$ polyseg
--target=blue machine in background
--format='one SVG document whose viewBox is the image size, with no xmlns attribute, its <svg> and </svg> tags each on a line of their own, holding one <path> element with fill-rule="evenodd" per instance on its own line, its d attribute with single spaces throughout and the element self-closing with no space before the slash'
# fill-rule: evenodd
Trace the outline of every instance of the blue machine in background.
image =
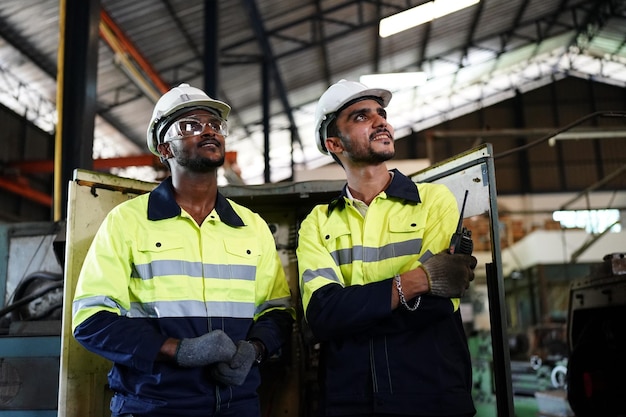
<svg viewBox="0 0 626 417">
<path fill-rule="evenodd" d="M 46 222 L 0 224 L 0 416 L 23 417 L 56 417 L 59 379 L 59 361 L 61 341 L 61 319 L 63 286 L 62 259 L 63 261 L 65 224 Z"/>
</svg>

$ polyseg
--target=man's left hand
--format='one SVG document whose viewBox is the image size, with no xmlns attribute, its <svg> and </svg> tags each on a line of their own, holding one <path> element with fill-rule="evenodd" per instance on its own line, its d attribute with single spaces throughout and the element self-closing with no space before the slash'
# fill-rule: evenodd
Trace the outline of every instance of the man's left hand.
<svg viewBox="0 0 626 417">
<path fill-rule="evenodd" d="M 226 385 L 236 385 L 238 386 L 243 384 L 257 356 L 256 348 L 253 344 L 244 340 L 242 340 L 237 343 L 237 351 L 229 362 L 219 362 L 212 370 L 212 376 L 218 381 Z"/>
</svg>

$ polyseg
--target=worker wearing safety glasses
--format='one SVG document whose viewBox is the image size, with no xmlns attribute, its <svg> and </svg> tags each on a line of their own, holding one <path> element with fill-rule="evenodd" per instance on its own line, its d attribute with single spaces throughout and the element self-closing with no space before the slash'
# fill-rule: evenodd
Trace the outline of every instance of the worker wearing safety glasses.
<svg viewBox="0 0 626 417">
<path fill-rule="evenodd" d="M 260 381 L 259 364 L 279 351 L 290 335 L 295 312 L 291 305 L 288 284 L 268 225 L 258 214 L 226 198 L 217 189 L 217 171 L 224 164 L 230 106 L 187 84 L 182 84 L 163 95 L 156 105 L 147 132 L 148 149 L 168 166 L 171 174 L 150 193 L 138 196 L 115 207 L 107 216 L 96 235 L 83 264 L 73 302 L 73 335 L 83 346 L 111 361 L 113 365 L 108 375 L 109 385 L 114 394 L 110 405 L 113 417 L 230 416 L 260 416 L 257 392 Z"/>
</svg>

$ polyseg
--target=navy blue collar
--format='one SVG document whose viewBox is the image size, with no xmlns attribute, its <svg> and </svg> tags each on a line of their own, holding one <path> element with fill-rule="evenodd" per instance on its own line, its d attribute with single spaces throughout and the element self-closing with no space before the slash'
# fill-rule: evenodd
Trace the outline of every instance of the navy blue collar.
<svg viewBox="0 0 626 417">
<path fill-rule="evenodd" d="M 148 219 L 155 221 L 175 217 L 181 214 L 181 209 L 175 199 L 171 176 L 163 181 L 153 190 L 150 193 L 148 201 Z M 241 226 L 245 226 L 244 222 L 236 212 L 226 198 L 218 191 L 215 205 L 215 209 L 221 220 L 233 227 Z"/>
<path fill-rule="evenodd" d="M 409 178 L 396 169 L 392 169 L 393 174 L 394 174 L 391 182 L 385 190 L 384 190 L 387 196 L 396 198 L 415 203 L 420 203 L 421 201 L 418 190 L 414 182 Z M 329 214 L 334 208 L 343 209 L 345 206 L 345 199 L 348 198 L 347 191 L 347 183 L 343 188 L 341 194 L 330 202 L 328 208 Z"/>
</svg>

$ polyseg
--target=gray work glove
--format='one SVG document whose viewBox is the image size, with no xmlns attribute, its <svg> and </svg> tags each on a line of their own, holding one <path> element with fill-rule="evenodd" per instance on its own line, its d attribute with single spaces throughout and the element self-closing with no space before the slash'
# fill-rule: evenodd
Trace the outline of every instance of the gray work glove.
<svg viewBox="0 0 626 417">
<path fill-rule="evenodd" d="M 232 358 L 236 351 L 236 346 L 229 336 L 223 330 L 215 330 L 195 338 L 186 338 L 181 340 L 175 355 L 175 360 L 181 367 L 196 367 L 208 365 L 217 362 L 228 361 Z"/>
<path fill-rule="evenodd" d="M 257 352 L 255 347 L 252 343 L 242 340 L 238 342 L 236 352 L 230 361 L 220 362 L 212 369 L 212 376 L 218 381 L 226 385 L 236 385 L 238 386 L 243 384 L 257 356 Z"/>
<path fill-rule="evenodd" d="M 463 296 L 468 288 L 470 283 L 474 278 L 474 269 L 477 263 L 477 259 L 473 256 L 464 254 L 450 254 L 447 250 L 433 256 L 420 266 L 425 272 L 428 278 L 430 293 L 434 295 L 449 298 L 459 298 Z"/>
</svg>

